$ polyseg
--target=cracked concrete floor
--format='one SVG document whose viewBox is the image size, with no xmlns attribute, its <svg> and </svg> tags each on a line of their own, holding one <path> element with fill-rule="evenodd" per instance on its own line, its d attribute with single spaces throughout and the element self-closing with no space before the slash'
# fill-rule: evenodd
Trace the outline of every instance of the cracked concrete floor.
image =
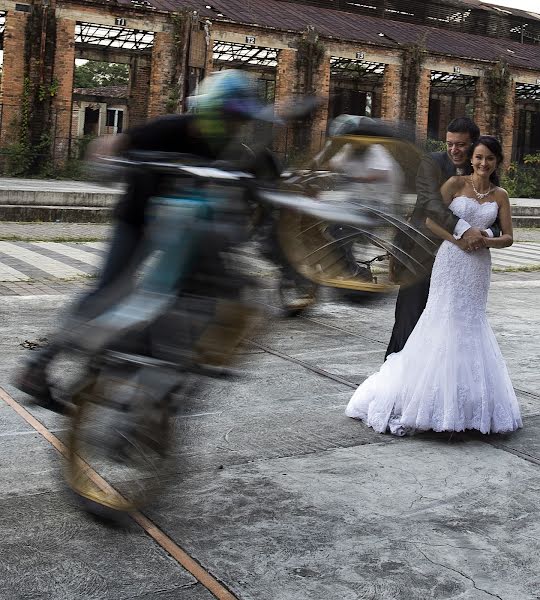
<svg viewBox="0 0 540 600">
<path fill-rule="evenodd" d="M 153 521 L 242 600 L 476 599 L 536 600 L 540 598 L 540 526 L 538 498 L 540 487 L 540 396 L 538 392 L 539 279 L 532 276 L 514 286 L 510 277 L 493 283 L 488 310 L 522 406 L 525 428 L 510 436 L 457 436 L 426 434 L 402 440 L 379 435 L 342 415 L 353 386 L 379 366 L 392 323 L 393 298 L 385 298 L 365 305 L 321 304 L 305 319 L 287 322 L 274 317 L 260 342 L 274 353 L 255 347 L 246 348 L 244 359 L 245 379 L 217 381 L 201 389 L 182 405 L 177 421 L 177 467 L 162 498 L 147 512 Z M 213 596 L 135 526 L 122 530 L 106 528 L 81 513 L 61 484 L 61 462 L 55 451 L 5 404 L 0 407 L 1 459 L 0 520 L 1 532 L 0 598 L 108 599 L 207 600 Z M 37 337 L 52 328 L 61 299 L 48 297 L 18 298 L 0 298 L 4 329 L 0 348 L 4 359 L 2 386 L 23 404 L 25 397 L 9 385 L 9 377 L 26 352 L 18 343 Z M 65 436 L 65 421 L 38 408 L 31 412 L 60 437 Z"/>
</svg>

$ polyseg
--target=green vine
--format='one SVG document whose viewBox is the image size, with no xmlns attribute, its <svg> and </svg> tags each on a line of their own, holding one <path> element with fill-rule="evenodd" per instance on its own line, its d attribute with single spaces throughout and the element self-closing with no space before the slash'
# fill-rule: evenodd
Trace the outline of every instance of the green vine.
<svg viewBox="0 0 540 600">
<path fill-rule="evenodd" d="M 312 72 L 319 68 L 325 56 L 326 49 L 324 45 L 320 40 L 318 35 L 314 28 L 308 27 L 296 44 L 297 49 L 296 60 L 296 66 L 298 70 L 304 70 L 307 72 Z M 310 90 L 306 90 L 307 93 L 311 93 Z"/>
<path fill-rule="evenodd" d="M 37 96 L 39 101 L 42 102 L 48 98 L 52 98 L 56 96 L 59 88 L 59 84 L 57 79 L 55 77 L 49 86 L 42 84 L 39 87 Z"/>
<path fill-rule="evenodd" d="M 426 56 L 426 51 L 423 39 L 422 40 L 416 43 L 405 44 L 402 51 L 402 70 L 401 85 L 402 107 L 401 111 L 403 119 L 412 122 L 416 121 L 417 105 L 417 99 L 421 73 L 423 64 Z"/>
<path fill-rule="evenodd" d="M 172 25 L 172 31 L 174 47 L 174 62 L 171 75 L 170 90 L 165 105 L 165 111 L 168 113 L 175 113 L 181 111 L 186 88 L 185 75 L 183 75 L 186 65 L 189 45 L 187 41 L 189 38 L 189 30 L 192 26 L 193 14 L 192 10 L 185 9 L 178 12 L 172 13 L 170 17 Z"/>
<path fill-rule="evenodd" d="M 18 115 L 10 124 L 13 130 L 13 142 L 4 146 L 2 152 L 4 156 L 3 169 L 5 173 L 14 176 L 41 176 L 57 173 L 52 163 L 52 150 L 54 142 L 52 113 L 53 109 L 53 98 L 58 94 L 59 84 L 53 73 L 56 44 L 56 14 L 49 6 L 38 4 L 33 7 L 26 24 L 24 58 L 24 75 Z"/>
<path fill-rule="evenodd" d="M 490 131 L 496 136 L 501 138 L 503 120 L 505 115 L 508 96 L 511 84 L 511 75 L 507 63 L 503 60 L 499 60 L 494 66 L 485 72 L 485 82 L 488 99 L 490 103 L 490 120 L 489 118 Z"/>
<path fill-rule="evenodd" d="M 490 69 L 485 72 L 485 80 L 491 104 L 497 108 L 506 107 L 507 97 L 510 84 L 510 74 L 506 61 L 500 60 Z"/>
</svg>

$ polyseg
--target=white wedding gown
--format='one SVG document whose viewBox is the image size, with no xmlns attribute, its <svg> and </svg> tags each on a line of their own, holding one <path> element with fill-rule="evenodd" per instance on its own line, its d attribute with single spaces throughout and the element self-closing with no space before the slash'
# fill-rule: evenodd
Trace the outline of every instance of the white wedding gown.
<svg viewBox="0 0 540 600">
<path fill-rule="evenodd" d="M 428 301 L 425 309 L 402 351 L 389 355 L 381 369 L 362 383 L 352 397 L 346 409 L 346 415 L 363 420 L 376 431 L 383 433 L 388 430 L 397 435 L 429 430 L 448 431 L 478 430 L 483 433 L 509 432 L 522 426 L 520 411 L 504 360 L 486 316 L 486 309 L 491 270 L 491 255 L 487 248 L 468 253 L 448 241 L 444 241 L 438 251 L 432 273 Z M 488 228 L 497 217 L 498 206 L 496 202 L 479 203 L 471 197 L 459 196 L 449 205 L 452 211 L 471 225 L 483 229 Z"/>
</svg>

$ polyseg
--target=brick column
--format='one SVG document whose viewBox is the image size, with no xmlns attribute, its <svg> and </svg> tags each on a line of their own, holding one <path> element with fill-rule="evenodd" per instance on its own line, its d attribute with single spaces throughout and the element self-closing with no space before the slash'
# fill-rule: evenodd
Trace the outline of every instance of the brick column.
<svg viewBox="0 0 540 600">
<path fill-rule="evenodd" d="M 511 161 L 512 156 L 514 132 L 515 93 L 515 82 L 513 78 L 510 83 L 506 99 L 505 110 L 501 127 L 501 140 L 504 158 L 504 168 L 508 167 Z"/>
<path fill-rule="evenodd" d="M 209 31 L 208 33 L 208 43 L 205 68 L 205 76 L 213 72 L 213 52 L 214 40 Z"/>
<path fill-rule="evenodd" d="M 75 60 L 75 27 L 76 23 L 74 20 L 59 18 L 56 24 L 56 49 L 54 57 L 53 78 L 57 85 L 56 93 L 52 102 L 53 133 L 54 137 L 52 151 L 54 161 L 64 161 L 68 156 L 72 134 L 71 128 L 72 122 L 72 105 L 73 83 Z"/>
<path fill-rule="evenodd" d="M 18 132 L 25 74 L 25 30 L 28 17 L 28 13 L 8 11 L 6 17 L 3 47 L 4 52 L 2 80 L 2 108 L 0 138 L 0 145 L 4 146 L 16 141 Z"/>
<path fill-rule="evenodd" d="M 489 103 L 485 81 L 483 77 L 476 78 L 474 105 L 474 121 L 478 126 L 482 134 L 488 133 L 489 125 Z"/>
<path fill-rule="evenodd" d="M 515 81 L 511 78 L 506 96 L 502 118 L 498 117 L 499 112 L 493 107 L 486 87 L 484 77 L 477 79 L 475 103 L 474 119 L 480 129 L 481 134 L 495 135 L 500 138 L 505 158 L 505 166 L 508 166 L 511 160 L 513 143 L 514 129 L 515 91 Z"/>
<path fill-rule="evenodd" d="M 151 73 L 151 60 L 145 56 L 135 56 L 130 63 L 130 79 L 128 89 L 128 101 L 129 121 L 130 127 L 144 123 L 148 118 L 149 106 L 149 92 Z"/>
<path fill-rule="evenodd" d="M 175 108 L 177 103 L 172 95 L 173 86 L 171 84 L 173 78 L 175 54 L 174 37 L 172 32 L 155 32 L 154 45 L 152 50 L 148 100 L 148 117 L 150 118 L 170 112 L 174 112 L 173 103 Z"/>
<path fill-rule="evenodd" d="M 450 99 L 447 95 L 441 94 L 439 97 L 440 105 L 439 103 L 440 108 L 438 130 L 438 139 L 444 139 L 444 132 L 446 132 L 447 127 L 451 120 L 451 112 Z"/>
<path fill-rule="evenodd" d="M 275 96 L 275 109 L 278 114 L 295 92 L 295 83 L 297 79 L 296 60 L 296 50 L 291 48 L 279 50 L 276 69 Z M 293 138 L 292 131 L 287 127 L 276 128 L 274 139 L 274 149 L 281 157 L 285 157 L 290 153 L 293 142 Z"/>
<path fill-rule="evenodd" d="M 416 118 L 416 135 L 418 141 L 425 141 L 427 137 L 429 105 L 431 82 L 431 71 L 428 69 L 422 69 L 420 75 L 417 95 Z"/>
<path fill-rule="evenodd" d="M 312 128 L 310 138 L 310 153 L 313 154 L 320 150 L 325 140 L 328 122 L 330 86 L 330 57 L 326 52 L 324 58 L 321 62 L 314 75 L 314 86 L 318 97 L 322 99 L 322 103 L 315 113 L 312 120 Z"/>
<path fill-rule="evenodd" d="M 274 149 L 283 156 L 290 154 L 293 149 L 298 151 L 298 139 L 303 138 L 305 147 L 301 149 L 308 155 L 318 151 L 325 137 L 328 119 L 329 92 L 330 86 L 330 65 L 329 56 L 325 55 L 323 59 L 313 74 L 313 87 L 316 91 L 317 96 L 322 99 L 322 104 L 316 111 L 312 118 L 306 123 L 300 123 L 296 127 L 291 124 L 286 128 L 280 128 L 276 133 L 274 144 Z M 278 114 L 283 107 L 288 105 L 295 96 L 302 96 L 305 92 L 303 74 L 299 72 L 297 65 L 297 51 L 293 49 L 281 49 L 278 54 L 278 62 L 276 70 L 276 81 L 275 104 Z M 309 131 L 305 132 L 305 127 L 310 127 Z"/>
<path fill-rule="evenodd" d="M 401 89 L 400 85 L 401 77 L 401 69 L 400 65 L 386 64 L 383 77 L 380 116 L 383 120 L 396 121 L 400 118 L 401 96 Z"/>
</svg>

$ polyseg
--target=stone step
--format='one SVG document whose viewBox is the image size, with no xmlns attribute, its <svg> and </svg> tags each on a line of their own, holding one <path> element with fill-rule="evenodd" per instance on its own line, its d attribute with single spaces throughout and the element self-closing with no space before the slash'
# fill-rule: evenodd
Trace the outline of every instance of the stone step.
<svg viewBox="0 0 540 600">
<path fill-rule="evenodd" d="M 104 206 L 72 205 L 66 206 L 29 204 L 0 204 L 0 221 L 27 222 L 58 222 L 81 223 L 105 223 L 111 220 L 113 206 L 119 198 L 115 196 L 115 202 L 111 202 Z M 540 227 L 540 214 L 534 215 L 517 215 L 513 212 L 513 225 L 517 228 L 535 228 Z"/>
<path fill-rule="evenodd" d="M 19 189 L 13 189 L 9 190 L 0 188 L 0 205 L 45 206 L 65 206 L 72 207 L 76 206 L 87 207 L 110 207 L 115 205 L 123 191 L 116 189 L 93 191 L 86 191 L 74 189 L 56 190 L 45 189 L 41 190 Z"/>
<path fill-rule="evenodd" d="M 0 205 L 0 221 L 25 222 L 56 222 L 79 223 L 106 223 L 110 221 L 112 216 L 112 207 L 88 206 L 49 206 L 27 205 Z"/>
<path fill-rule="evenodd" d="M 512 215 L 512 221 L 514 228 L 536 228 L 540 227 L 540 215 L 536 216 L 518 216 Z"/>
<path fill-rule="evenodd" d="M 540 206 L 521 206 L 511 205 L 512 214 L 514 217 L 529 216 L 540 216 Z"/>
</svg>

